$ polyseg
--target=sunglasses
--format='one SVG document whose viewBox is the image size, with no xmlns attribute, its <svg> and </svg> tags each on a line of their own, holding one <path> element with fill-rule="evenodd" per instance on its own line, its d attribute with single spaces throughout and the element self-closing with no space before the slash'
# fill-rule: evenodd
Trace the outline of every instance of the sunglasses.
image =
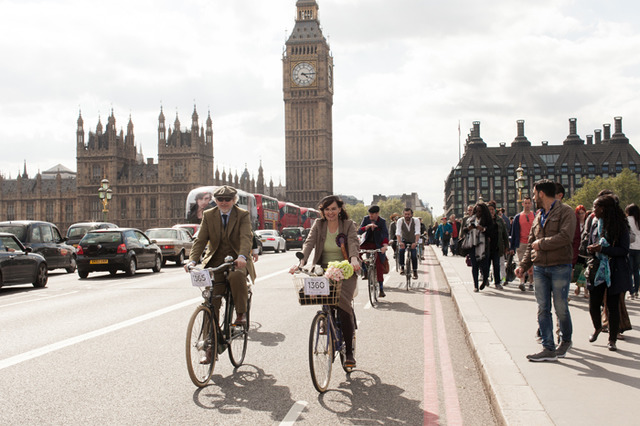
<svg viewBox="0 0 640 426">
<path fill-rule="evenodd" d="M 232 199 L 232 197 L 217 197 L 215 198 L 217 202 L 230 202 Z"/>
</svg>

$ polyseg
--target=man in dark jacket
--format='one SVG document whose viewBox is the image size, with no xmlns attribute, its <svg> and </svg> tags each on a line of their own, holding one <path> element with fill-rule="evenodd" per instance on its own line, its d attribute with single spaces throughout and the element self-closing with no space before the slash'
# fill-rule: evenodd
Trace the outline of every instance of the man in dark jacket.
<svg viewBox="0 0 640 426">
<path fill-rule="evenodd" d="M 363 241 L 359 247 L 363 249 L 381 249 L 381 253 L 376 257 L 376 266 L 377 278 L 380 288 L 380 297 L 386 297 L 383 287 L 384 278 L 383 269 L 383 265 L 386 261 L 386 257 L 385 253 L 387 249 L 389 241 L 389 235 L 385 220 L 379 216 L 380 207 L 375 205 L 368 209 L 369 214 L 364 217 L 357 231 L 359 235 L 365 235 Z"/>
</svg>

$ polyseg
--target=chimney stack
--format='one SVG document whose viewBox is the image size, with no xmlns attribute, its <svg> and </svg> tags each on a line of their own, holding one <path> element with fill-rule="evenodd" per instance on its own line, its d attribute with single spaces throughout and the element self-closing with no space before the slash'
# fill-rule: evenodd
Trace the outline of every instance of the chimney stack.
<svg viewBox="0 0 640 426">
<path fill-rule="evenodd" d="M 611 143 L 622 144 L 627 143 L 628 145 L 629 140 L 622 131 L 622 117 L 614 117 L 614 127 L 615 131 L 611 138 Z"/>
<path fill-rule="evenodd" d="M 593 143 L 593 135 L 587 135 L 586 138 L 587 138 L 586 143 L 588 145 L 592 145 Z"/>
<path fill-rule="evenodd" d="M 524 134 L 524 120 L 517 120 L 517 135 L 513 142 L 511 144 L 512 147 L 517 146 L 531 146 L 531 144 L 528 140 Z"/>
<path fill-rule="evenodd" d="M 602 132 L 601 129 L 596 129 L 594 130 L 595 140 L 595 144 L 601 144 L 602 140 L 601 135 L 602 137 L 601 132 Z"/>
<path fill-rule="evenodd" d="M 608 124 L 603 124 L 604 132 L 604 136 L 602 142 L 603 143 L 609 143 L 610 141 L 611 136 L 610 127 L 612 125 Z"/>
<path fill-rule="evenodd" d="M 584 140 L 579 137 L 577 133 L 577 118 L 569 118 L 570 127 L 569 134 L 562 144 L 567 145 L 580 145 L 584 144 Z"/>
</svg>

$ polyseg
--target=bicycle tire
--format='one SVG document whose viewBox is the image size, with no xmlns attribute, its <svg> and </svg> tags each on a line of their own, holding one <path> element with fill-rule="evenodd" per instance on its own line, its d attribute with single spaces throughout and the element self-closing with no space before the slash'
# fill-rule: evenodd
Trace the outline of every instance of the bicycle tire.
<svg viewBox="0 0 640 426">
<path fill-rule="evenodd" d="M 368 282 L 369 298 L 371 305 L 375 308 L 378 303 L 378 284 L 376 281 L 376 272 L 374 267 L 369 267 L 368 276 Z"/>
<path fill-rule="evenodd" d="M 185 344 L 187 368 L 190 378 L 195 385 L 200 388 L 205 387 L 212 377 L 216 362 L 217 334 L 211 330 L 215 330 L 216 326 L 212 321 L 212 316 L 211 312 L 207 307 L 200 305 L 196 309 L 189 320 Z M 208 364 L 200 364 L 201 358 L 205 356 L 207 350 L 211 350 L 211 362 Z"/>
<path fill-rule="evenodd" d="M 323 393 L 327 390 L 330 381 L 334 352 L 331 336 L 330 324 L 326 313 L 321 311 L 317 313 L 312 322 L 309 338 L 309 365 L 311 377 L 314 387 L 318 392 Z"/>
<path fill-rule="evenodd" d="M 249 293 L 247 301 L 247 311 L 245 315 L 246 319 L 246 322 L 244 326 L 234 326 L 230 324 L 229 349 L 229 358 L 234 367 L 240 367 L 243 363 L 246 354 L 248 339 L 248 333 L 250 325 L 250 310 L 252 293 Z M 233 303 L 229 304 L 233 307 Z"/>
<path fill-rule="evenodd" d="M 405 272 L 406 286 L 406 290 L 409 291 L 411 286 L 411 279 L 412 269 L 411 254 L 409 249 L 407 249 L 405 253 L 406 258 L 405 261 Z"/>
</svg>

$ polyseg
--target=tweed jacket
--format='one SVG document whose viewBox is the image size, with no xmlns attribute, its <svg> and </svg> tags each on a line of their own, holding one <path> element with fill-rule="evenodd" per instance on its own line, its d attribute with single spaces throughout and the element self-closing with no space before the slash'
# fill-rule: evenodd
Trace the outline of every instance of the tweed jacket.
<svg viewBox="0 0 640 426">
<path fill-rule="evenodd" d="M 203 215 L 200 229 L 193 244 L 190 256 L 190 260 L 198 262 L 202 253 L 207 245 L 209 249 L 203 261 L 203 265 L 207 265 L 212 258 L 218 248 L 220 241 L 219 237 L 223 232 L 227 233 L 234 257 L 244 255 L 247 261 L 247 271 L 251 277 L 255 281 L 256 275 L 251 254 L 253 239 L 249 212 L 234 205 L 230 211 L 226 231 L 223 227 L 220 210 L 217 206 L 211 209 L 206 210 Z"/>
<path fill-rule="evenodd" d="M 312 226 L 308 236 L 303 245 L 302 252 L 304 256 L 301 262 L 302 266 L 306 264 L 312 250 L 314 251 L 313 264 L 321 264 L 323 250 L 326 239 L 328 223 L 325 219 L 317 219 Z M 359 263 L 359 241 L 356 230 L 356 224 L 351 220 L 339 220 L 338 233 L 347 235 L 347 251 L 350 261 L 355 258 Z"/>
</svg>

